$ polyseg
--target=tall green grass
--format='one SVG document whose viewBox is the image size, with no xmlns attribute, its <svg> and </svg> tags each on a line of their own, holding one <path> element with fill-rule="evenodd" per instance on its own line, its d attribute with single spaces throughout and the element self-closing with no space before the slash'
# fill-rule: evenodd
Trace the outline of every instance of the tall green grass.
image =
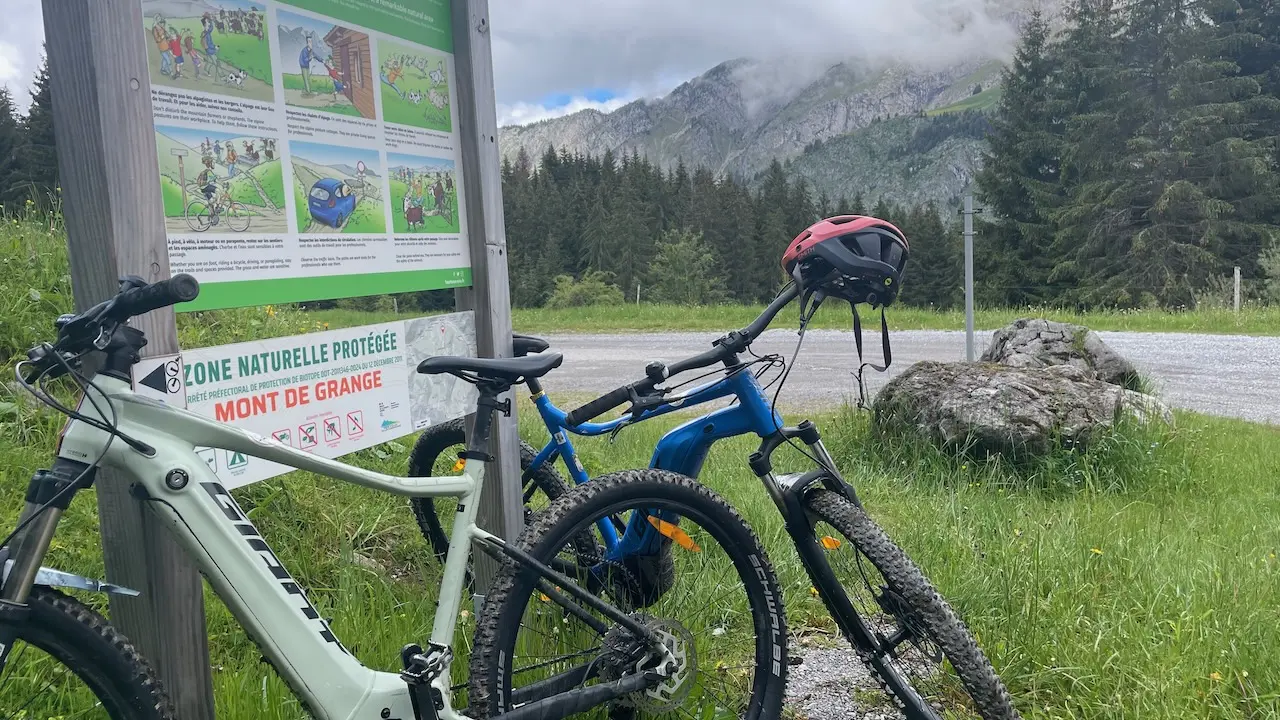
<svg viewBox="0 0 1280 720">
<path fill-rule="evenodd" d="M 513 309 L 513 324 L 524 332 L 580 332 L 584 333 L 690 331 L 718 332 L 745 326 L 761 312 L 763 306 L 732 305 L 689 307 L 642 303 L 616 306 L 600 306 L 562 309 L 520 308 Z M 1022 317 L 1040 317 L 1079 324 L 1100 331 L 1136 331 L 1229 334 L 1280 335 L 1280 307 L 1247 306 L 1239 314 L 1227 309 L 1201 309 L 1177 312 L 1159 310 L 1099 311 L 1081 312 L 1039 307 L 990 309 L 978 309 L 975 313 L 975 328 L 992 331 Z M 954 310 L 942 311 L 894 306 L 886 314 L 892 330 L 959 330 L 965 327 L 963 311 Z M 833 306 L 818 313 L 811 327 L 846 329 L 852 324 L 848 312 Z M 794 327 L 798 317 L 796 309 L 788 308 L 778 318 L 776 327 Z"/>
</svg>

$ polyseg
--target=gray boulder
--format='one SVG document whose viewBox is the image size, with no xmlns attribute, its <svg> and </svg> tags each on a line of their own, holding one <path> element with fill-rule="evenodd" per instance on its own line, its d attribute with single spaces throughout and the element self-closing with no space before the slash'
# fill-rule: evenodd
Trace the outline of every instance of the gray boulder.
<svg viewBox="0 0 1280 720">
<path fill-rule="evenodd" d="M 1082 326 L 1039 319 L 1019 319 L 1010 325 L 995 332 L 990 344 L 981 357 L 982 361 L 1023 368 L 1039 368 L 1068 365 L 1080 368 L 1099 380 L 1133 390 L 1140 390 L 1140 378 L 1134 365 L 1105 344 L 1097 334 Z"/>
<path fill-rule="evenodd" d="M 943 448 L 1021 456 L 1044 455 L 1059 447 L 1083 448 L 1099 429 L 1108 428 L 1127 414 L 1141 421 L 1173 422 L 1168 408 L 1155 398 L 1098 380 L 1088 371 L 1070 364 L 1043 368 L 1021 368 L 992 364 L 919 362 L 884 386 L 872 406 L 877 429 L 913 433 Z"/>
</svg>

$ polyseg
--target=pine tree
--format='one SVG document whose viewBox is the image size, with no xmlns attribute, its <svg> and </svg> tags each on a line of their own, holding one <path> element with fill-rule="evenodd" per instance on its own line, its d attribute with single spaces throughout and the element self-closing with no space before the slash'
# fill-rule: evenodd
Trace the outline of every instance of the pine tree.
<svg viewBox="0 0 1280 720">
<path fill-rule="evenodd" d="M 1018 305 L 1046 300 L 1054 294 L 1047 281 L 1053 265 L 1051 254 L 1054 228 L 1041 203 L 1058 190 L 1061 135 L 1055 132 L 1054 109 L 1049 100 L 1055 70 L 1049 46 L 1050 28 L 1038 10 L 1032 12 L 1011 65 L 1003 73 L 1003 90 L 977 180 L 981 197 L 995 217 L 991 247 L 996 254 L 991 280 L 1007 289 L 1000 303 Z"/>
<path fill-rule="evenodd" d="M 14 171 L 0 201 L 7 205 L 14 205 L 29 199 L 37 203 L 47 203 L 55 194 L 58 183 L 57 160 L 54 135 L 53 115 L 47 62 L 43 62 L 36 76 L 32 92 L 32 103 L 21 123 L 22 141 L 15 154 Z"/>
<path fill-rule="evenodd" d="M 686 231 L 670 231 L 664 234 L 648 272 L 649 296 L 657 302 L 685 305 L 701 305 L 723 303 L 728 297 L 724 278 L 717 273 L 716 259 L 699 234 Z"/>
<path fill-rule="evenodd" d="M 1233 63 L 1206 60 L 1205 51 L 1215 30 L 1196 3 L 1189 0 L 1134 0 L 1126 6 L 1120 42 L 1124 52 L 1107 82 L 1114 90 L 1096 111 L 1080 118 L 1073 128 L 1076 142 L 1090 147 L 1079 154 L 1091 159 L 1060 218 L 1059 236 L 1079 239 L 1073 267 L 1084 288 L 1080 298 L 1088 303 L 1127 305 L 1158 303 L 1182 307 L 1194 303 L 1194 292 L 1224 268 L 1223 253 L 1228 245 L 1244 245 L 1255 254 L 1270 231 L 1242 202 L 1259 193 L 1275 192 L 1266 167 L 1269 145 L 1241 139 L 1238 124 L 1245 113 L 1240 101 L 1257 95 L 1257 84 L 1236 77 Z"/>
<path fill-rule="evenodd" d="M 905 304 L 921 307 L 950 308 L 956 306 L 962 298 L 962 252 L 958 234 L 953 232 L 943 223 L 937 205 L 931 202 L 904 214 L 903 224 L 898 226 L 907 236 L 910 250 L 903 283 L 902 300 Z"/>
<path fill-rule="evenodd" d="M 0 204 L 5 196 L 5 189 L 10 186 L 15 168 L 16 153 L 22 140 L 20 127 L 8 88 L 0 87 Z M 2 215 L 4 209 L 0 209 Z"/>
</svg>

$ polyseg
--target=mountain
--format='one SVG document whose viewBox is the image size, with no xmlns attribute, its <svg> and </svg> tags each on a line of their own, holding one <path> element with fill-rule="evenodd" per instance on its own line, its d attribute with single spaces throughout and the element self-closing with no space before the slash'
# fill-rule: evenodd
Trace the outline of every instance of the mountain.
<svg viewBox="0 0 1280 720">
<path fill-rule="evenodd" d="M 986 112 L 998 99 L 999 89 L 991 89 L 972 95 L 964 100 L 931 113 L 885 119 L 827 141 L 816 141 L 783 164 L 791 177 L 805 179 L 815 193 L 825 193 L 832 199 L 862 195 L 870 205 L 882 197 L 901 204 L 914 205 L 935 201 L 942 211 L 959 200 L 979 169 L 986 144 L 983 138 L 991 125 Z"/>
<path fill-rule="evenodd" d="M 688 166 L 705 165 L 718 172 L 751 179 L 776 158 L 784 160 L 804 154 L 805 148 L 863 131 L 877 120 L 906 117 L 956 105 L 999 82 L 1000 62 L 976 59 L 929 71 L 892 66 L 875 69 L 852 63 L 833 64 L 813 80 L 798 87 L 787 85 L 784 64 L 739 59 L 721 64 L 658 99 L 635 101 L 609 114 L 589 110 L 524 126 L 500 128 L 503 157 L 512 158 L 523 148 L 534 158 L 549 146 L 590 154 L 638 152 L 666 168 L 682 160 Z M 844 144 L 863 144 L 884 133 L 873 133 Z M 821 159 L 810 158 L 815 173 L 826 174 Z M 971 163 L 966 160 L 963 174 L 971 175 Z"/>
<path fill-rule="evenodd" d="M 290 27 L 280 24 L 277 33 L 280 57 L 289 60 L 299 57 L 305 44 L 307 30 L 301 27 Z M 312 48 L 316 58 L 325 58 L 333 55 L 332 51 L 325 43 L 321 34 L 314 34 L 312 41 Z M 292 72 L 298 72 L 296 61 L 290 65 L 285 65 L 293 68 Z"/>
</svg>

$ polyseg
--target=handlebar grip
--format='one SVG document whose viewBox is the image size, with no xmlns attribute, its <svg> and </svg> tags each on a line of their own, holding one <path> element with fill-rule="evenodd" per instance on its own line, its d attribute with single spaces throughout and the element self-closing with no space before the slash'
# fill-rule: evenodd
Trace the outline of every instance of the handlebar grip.
<svg viewBox="0 0 1280 720">
<path fill-rule="evenodd" d="M 570 412 L 566 418 L 566 423 L 570 426 L 576 426 L 589 421 L 605 413 L 618 407 L 629 400 L 633 384 L 629 384 L 616 389 Z"/>
<path fill-rule="evenodd" d="M 195 299 L 199 293 L 199 285 L 195 278 L 184 272 L 167 279 L 139 288 L 128 290 L 118 295 L 112 313 L 121 319 L 138 316 L 154 310 Z"/>
</svg>

